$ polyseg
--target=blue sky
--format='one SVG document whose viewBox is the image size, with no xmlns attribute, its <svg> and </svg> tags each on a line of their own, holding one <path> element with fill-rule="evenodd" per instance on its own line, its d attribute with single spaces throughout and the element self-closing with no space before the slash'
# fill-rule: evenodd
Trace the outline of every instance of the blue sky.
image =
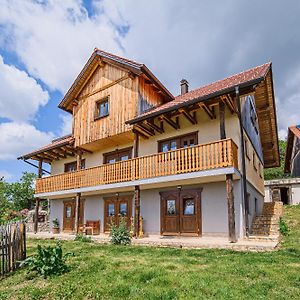
<svg viewBox="0 0 300 300">
<path fill-rule="evenodd" d="M 23 171 L 36 171 L 16 157 L 44 145 L 54 138 L 70 131 L 71 118 L 57 106 L 95 47 L 145 63 L 175 96 L 179 91 L 179 82 L 183 77 L 188 80 L 192 89 L 205 84 L 269 61 L 273 61 L 273 68 L 280 138 L 285 138 L 287 126 L 300 122 L 300 58 L 298 53 L 300 48 L 299 18 L 300 2 L 296 0 L 285 3 L 284 11 L 280 0 L 251 1 L 225 0 L 221 2 L 192 0 L 188 2 L 176 0 L 154 1 L 114 0 L 88 1 L 72 0 L 66 1 L 0 0 L 0 165 L 0 175 L 11 181 L 17 181 Z"/>
</svg>

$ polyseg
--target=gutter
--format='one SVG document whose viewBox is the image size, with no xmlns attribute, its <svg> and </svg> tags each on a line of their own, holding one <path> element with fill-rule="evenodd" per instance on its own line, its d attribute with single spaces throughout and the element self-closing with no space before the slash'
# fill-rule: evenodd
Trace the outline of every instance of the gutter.
<svg viewBox="0 0 300 300">
<path fill-rule="evenodd" d="M 139 117 L 127 121 L 124 123 L 132 125 L 139 122 L 147 119 L 150 117 L 155 117 L 160 115 L 183 107 L 207 100 L 224 94 L 229 93 L 235 92 L 235 86 L 232 87 L 228 88 L 227 88 L 210 94 L 205 96 L 194 98 L 193 98 L 182 103 L 180 103 L 171 107 L 166 108 L 153 113 L 152 114 L 150 113 L 144 116 L 143 115 Z M 239 88 L 245 88 L 259 83 L 264 80 L 264 77 L 259 77 L 259 78 L 243 83 L 239 85 Z"/>
</svg>

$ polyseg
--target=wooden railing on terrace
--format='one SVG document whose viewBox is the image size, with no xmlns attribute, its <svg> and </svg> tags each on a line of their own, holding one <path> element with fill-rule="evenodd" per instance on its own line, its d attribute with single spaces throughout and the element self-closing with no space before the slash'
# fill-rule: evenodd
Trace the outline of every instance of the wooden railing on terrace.
<svg viewBox="0 0 300 300">
<path fill-rule="evenodd" d="M 230 139 L 205 144 L 197 145 L 191 147 L 139 157 L 124 161 L 99 166 L 78 171 L 60 174 L 38 179 L 36 182 L 36 194 L 85 187 L 123 182 L 142 179 L 193 172 L 225 167 L 232 166 L 238 168 L 237 145 Z"/>
</svg>

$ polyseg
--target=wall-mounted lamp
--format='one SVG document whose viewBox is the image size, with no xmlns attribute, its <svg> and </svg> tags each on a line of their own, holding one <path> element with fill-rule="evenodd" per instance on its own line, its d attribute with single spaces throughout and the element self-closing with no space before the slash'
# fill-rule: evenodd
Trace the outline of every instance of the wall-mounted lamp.
<svg viewBox="0 0 300 300">
<path fill-rule="evenodd" d="M 180 192 L 182 188 L 182 186 L 177 186 L 177 188 Z"/>
</svg>

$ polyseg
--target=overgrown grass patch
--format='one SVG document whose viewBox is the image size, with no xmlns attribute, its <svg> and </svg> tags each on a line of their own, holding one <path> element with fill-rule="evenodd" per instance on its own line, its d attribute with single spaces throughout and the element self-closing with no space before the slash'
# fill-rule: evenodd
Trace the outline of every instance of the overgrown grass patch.
<svg viewBox="0 0 300 300">
<path fill-rule="evenodd" d="M 74 257 L 68 258 L 69 272 L 64 274 L 46 279 L 34 276 L 29 277 L 25 269 L 21 269 L 4 279 L 0 281 L 0 299 L 123 299 L 228 299 L 300 299 L 300 207 L 286 207 L 284 219 L 290 229 L 289 235 L 284 237 L 279 251 L 259 253 L 247 252 L 238 252 L 226 250 L 195 250 L 128 246 L 100 245 L 95 243 L 69 242 L 62 242 L 63 251 L 75 253 Z M 54 245 L 56 241 L 48 241 L 28 240 L 28 255 L 35 253 L 37 244 L 46 245 Z"/>
</svg>

